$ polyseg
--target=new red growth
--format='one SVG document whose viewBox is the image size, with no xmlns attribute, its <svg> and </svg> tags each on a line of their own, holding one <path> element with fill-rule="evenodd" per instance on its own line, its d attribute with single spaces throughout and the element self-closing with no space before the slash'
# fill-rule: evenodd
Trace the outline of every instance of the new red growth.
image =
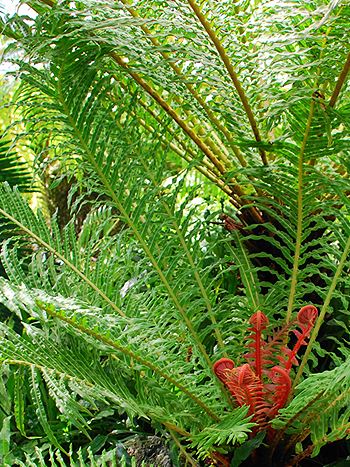
<svg viewBox="0 0 350 467">
<path fill-rule="evenodd" d="M 216 375 L 228 389 L 240 406 L 247 405 L 253 421 L 257 423 L 258 430 L 265 429 L 267 422 L 276 416 L 280 408 L 284 407 L 291 393 L 292 387 L 290 373 L 292 366 L 298 364 L 296 356 L 301 346 L 306 345 L 306 341 L 317 318 L 318 312 L 315 306 L 308 305 L 301 308 L 296 319 L 287 326 L 281 329 L 273 331 L 272 336 L 264 340 L 263 333 L 268 327 L 269 321 L 266 315 L 260 311 L 253 314 L 249 321 L 250 325 L 247 348 L 249 352 L 244 355 L 246 363 L 236 367 L 231 359 L 223 358 L 215 363 L 213 369 Z M 291 349 L 286 344 L 286 337 L 291 331 L 297 339 Z"/>
</svg>

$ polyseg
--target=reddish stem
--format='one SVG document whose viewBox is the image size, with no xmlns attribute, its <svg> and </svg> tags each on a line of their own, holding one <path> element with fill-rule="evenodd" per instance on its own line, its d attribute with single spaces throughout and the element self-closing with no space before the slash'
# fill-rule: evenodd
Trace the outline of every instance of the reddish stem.
<svg viewBox="0 0 350 467">
<path fill-rule="evenodd" d="M 296 357 L 297 353 L 302 345 L 306 345 L 305 339 L 309 337 L 312 328 L 317 318 L 318 314 L 317 308 L 311 304 L 306 306 L 302 307 L 298 313 L 298 323 L 300 327 L 302 332 L 295 330 L 293 331 L 297 338 L 297 341 L 289 355 L 288 359 L 285 365 L 285 368 L 288 372 L 292 368 L 293 361 Z"/>
<path fill-rule="evenodd" d="M 253 314 L 249 321 L 252 326 L 254 345 L 255 353 L 254 358 L 255 356 L 255 370 L 258 377 L 262 384 L 262 330 L 266 329 L 269 321 L 265 314 L 258 310 L 255 314 Z"/>
</svg>

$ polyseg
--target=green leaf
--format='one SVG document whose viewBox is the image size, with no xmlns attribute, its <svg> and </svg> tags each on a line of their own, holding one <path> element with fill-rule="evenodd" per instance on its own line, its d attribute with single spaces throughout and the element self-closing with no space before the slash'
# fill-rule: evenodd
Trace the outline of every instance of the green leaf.
<svg viewBox="0 0 350 467">
<path fill-rule="evenodd" d="M 22 435 L 22 436 L 26 437 L 25 426 L 25 392 L 24 388 L 26 372 L 25 368 L 20 367 L 14 374 L 14 413 L 15 417 L 16 425 Z"/>
<path fill-rule="evenodd" d="M 8 455 L 10 452 L 10 446 L 11 430 L 10 425 L 12 417 L 11 415 L 9 416 L 4 418 L 2 425 L 2 427 L 0 433 L 0 461 L 4 462 L 4 465 L 8 465 L 6 463 L 6 459 Z"/>
<path fill-rule="evenodd" d="M 40 387 L 40 377 L 37 371 L 34 366 L 30 367 L 31 376 L 30 380 L 31 394 L 36 407 L 36 413 L 39 421 L 42 427 L 50 442 L 57 448 L 63 452 L 68 455 L 67 451 L 63 448 L 57 439 L 52 429 L 48 420 L 42 398 Z"/>
<path fill-rule="evenodd" d="M 235 448 L 233 457 L 231 463 L 231 467 L 239 467 L 251 454 L 251 453 L 261 445 L 266 435 L 266 432 L 260 431 L 254 438 L 244 442 L 241 446 Z"/>
</svg>

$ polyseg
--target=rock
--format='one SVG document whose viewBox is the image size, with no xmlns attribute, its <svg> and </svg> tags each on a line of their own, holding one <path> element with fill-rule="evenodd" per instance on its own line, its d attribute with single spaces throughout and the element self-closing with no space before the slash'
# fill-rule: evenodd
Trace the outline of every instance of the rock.
<svg viewBox="0 0 350 467">
<path fill-rule="evenodd" d="M 153 467 L 172 467 L 172 463 L 168 449 L 164 443 L 164 440 L 156 436 L 149 436 L 144 438 L 138 437 L 125 443 L 125 446 L 129 455 L 135 457 L 136 459 L 137 466 L 149 466 L 153 465 Z"/>
</svg>

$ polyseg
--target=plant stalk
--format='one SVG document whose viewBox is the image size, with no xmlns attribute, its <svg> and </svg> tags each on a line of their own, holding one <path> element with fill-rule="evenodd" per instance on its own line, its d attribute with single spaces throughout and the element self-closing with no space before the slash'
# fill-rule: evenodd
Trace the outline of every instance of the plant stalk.
<svg viewBox="0 0 350 467">
<path fill-rule="evenodd" d="M 186 81 L 186 77 L 183 75 L 182 71 L 178 65 L 176 65 L 168 53 L 161 50 L 159 52 L 176 74 L 176 75 L 180 77 L 182 81 L 190 93 L 203 109 L 212 125 L 218 129 L 225 137 L 239 162 L 244 168 L 247 164 L 239 148 L 233 145 L 232 137 L 225 127 L 221 123 L 203 99 L 194 88 L 191 84 Z M 141 28 L 155 47 L 161 47 L 161 45 L 157 39 L 146 25 L 141 24 Z M 135 9 L 133 9 L 127 0 L 119 0 L 124 4 L 131 15 L 135 18 L 140 18 L 140 16 Z"/>
<path fill-rule="evenodd" d="M 212 28 L 209 22 L 205 17 L 195 0 L 187 0 L 191 8 L 204 28 L 215 47 L 228 72 L 241 101 L 247 116 L 255 138 L 258 143 L 262 141 L 258 127 L 250 105 L 236 73 L 228 56 L 225 49 Z M 264 165 L 268 165 L 266 154 L 263 148 L 259 148 L 261 158 Z"/>
<path fill-rule="evenodd" d="M 330 107 L 334 107 L 340 92 L 340 91 L 346 80 L 349 72 L 350 70 L 350 53 L 349 53 L 346 61 L 342 70 L 340 74 L 334 90 L 331 97 L 329 104 Z"/>
<path fill-rule="evenodd" d="M 290 322 L 292 314 L 296 290 L 299 266 L 302 233 L 303 215 L 303 192 L 304 184 L 303 180 L 304 170 L 304 155 L 306 148 L 307 141 L 309 136 L 315 109 L 315 100 L 312 98 L 310 109 L 303 140 L 298 157 L 298 184 L 297 207 L 297 224 L 296 241 L 292 275 L 291 282 L 291 287 L 289 296 L 286 320 L 286 325 Z"/>
<path fill-rule="evenodd" d="M 315 325 L 307 347 L 305 353 L 301 362 L 296 376 L 293 384 L 293 388 L 297 385 L 310 354 L 312 349 L 313 344 L 317 338 L 320 328 L 323 323 L 330 302 L 333 296 L 333 293 L 337 285 L 338 280 L 342 272 L 347 259 L 347 257 L 350 251 L 350 235 L 340 260 L 323 305 L 318 318 Z"/>
</svg>

